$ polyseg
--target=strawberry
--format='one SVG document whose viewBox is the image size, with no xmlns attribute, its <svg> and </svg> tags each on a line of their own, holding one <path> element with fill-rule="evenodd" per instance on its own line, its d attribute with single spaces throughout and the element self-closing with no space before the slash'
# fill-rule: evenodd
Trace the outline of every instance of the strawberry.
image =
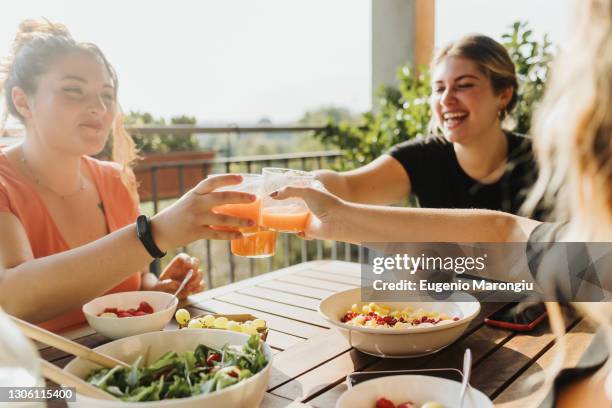
<svg viewBox="0 0 612 408">
<path fill-rule="evenodd" d="M 154 309 L 152 307 L 148 302 L 144 301 L 141 301 L 139 305 L 138 310 L 143 312 L 147 314 L 151 314 L 154 313 Z"/>
<path fill-rule="evenodd" d="M 389 400 L 385 398 L 379 398 L 376 402 L 376 408 L 396 408 L 394 403 Z"/>
</svg>

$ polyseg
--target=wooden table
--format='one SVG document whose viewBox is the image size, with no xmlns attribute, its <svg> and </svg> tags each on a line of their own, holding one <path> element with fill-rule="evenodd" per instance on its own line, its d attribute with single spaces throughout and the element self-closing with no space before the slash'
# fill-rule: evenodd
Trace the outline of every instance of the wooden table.
<svg viewBox="0 0 612 408">
<path fill-rule="evenodd" d="M 189 298 L 184 305 L 193 315 L 207 312 L 226 313 L 248 313 L 267 320 L 270 330 L 267 341 L 275 353 L 273 368 L 268 390 L 262 404 L 263 408 L 315 406 L 323 408 L 334 407 L 336 401 L 346 389 L 344 382 L 347 374 L 358 371 L 453 367 L 460 368 L 464 351 L 468 346 L 472 351 L 473 365 L 471 384 L 489 396 L 497 406 L 507 408 L 537 406 L 544 396 L 541 385 L 527 386 L 527 377 L 549 366 L 556 350 L 548 324 L 542 324 L 533 332 L 524 335 L 483 325 L 483 317 L 500 308 L 503 304 L 483 302 L 481 312 L 457 342 L 436 354 L 414 359 L 385 359 L 369 356 L 351 348 L 345 339 L 316 312 L 320 300 L 334 292 L 360 286 L 360 264 L 338 261 L 314 261 L 297 265 L 205 292 Z M 574 365 L 587 347 L 595 331 L 590 324 L 570 314 L 567 319 L 568 365 Z M 94 347 L 110 341 L 87 327 L 81 327 L 62 334 L 90 347 Z M 40 347 L 42 357 L 62 367 L 73 358 L 56 349 Z M 172 323 L 167 328 L 173 330 L 177 326 Z"/>
</svg>

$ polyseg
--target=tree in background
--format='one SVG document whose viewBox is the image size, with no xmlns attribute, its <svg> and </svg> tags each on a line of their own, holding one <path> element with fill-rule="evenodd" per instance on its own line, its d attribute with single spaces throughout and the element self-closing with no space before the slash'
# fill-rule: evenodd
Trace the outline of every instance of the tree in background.
<svg viewBox="0 0 612 408">
<path fill-rule="evenodd" d="M 331 120 L 336 123 L 343 121 L 354 121 L 359 119 L 355 115 L 350 112 L 347 108 L 330 105 L 324 106 L 306 112 L 298 122 L 298 124 L 307 126 L 311 125 L 316 126 Z"/>
<path fill-rule="evenodd" d="M 142 135 L 135 132 L 130 132 L 135 142 L 139 152 L 143 154 L 160 153 L 165 153 L 173 151 L 191 151 L 200 149 L 199 141 L 195 135 L 191 134 L 184 134 L 178 135 L 166 132 L 149 135 Z M 165 126 L 166 122 L 164 118 L 156 118 L 146 112 L 132 111 L 124 117 L 124 123 L 126 127 L 139 126 Z M 171 117 L 169 125 L 196 125 L 196 118 L 185 115 Z M 109 159 L 112 155 L 112 138 L 109 138 L 104 148 L 96 157 L 103 159 Z"/>
<path fill-rule="evenodd" d="M 365 165 L 385 152 L 393 145 L 412 138 L 428 135 L 431 112 L 429 101 L 431 90 L 429 72 L 424 68 L 414 69 L 409 64 L 398 68 L 398 87 L 382 86 L 377 93 L 379 107 L 376 111 L 364 113 L 357 124 L 346 121 L 338 121 L 332 116 L 328 116 L 328 123 L 325 129 L 314 135 L 328 147 L 339 148 L 345 152 L 345 160 L 339 161 L 336 170 L 347 170 Z M 507 49 L 516 66 L 519 83 L 519 97 L 517 106 L 507 120 L 506 127 L 517 132 L 528 134 L 533 110 L 542 97 L 552 55 L 549 50 L 551 45 L 546 34 L 541 42 L 532 39 L 532 33 L 526 22 L 516 22 L 511 27 L 510 33 L 502 35 L 502 43 Z"/>
<path fill-rule="evenodd" d="M 199 149 L 199 142 L 195 135 L 191 134 L 186 134 L 158 133 L 160 134 L 146 135 L 134 134 L 133 137 L 139 149 L 143 153 L 166 153 L 172 151 L 190 151 Z M 166 122 L 164 118 L 155 118 L 150 113 L 134 111 L 131 111 L 124 119 L 125 125 L 129 127 L 132 126 L 143 126 L 152 125 L 165 126 Z M 171 118 L 169 125 L 196 125 L 196 118 L 192 116 L 180 115 Z"/>
</svg>

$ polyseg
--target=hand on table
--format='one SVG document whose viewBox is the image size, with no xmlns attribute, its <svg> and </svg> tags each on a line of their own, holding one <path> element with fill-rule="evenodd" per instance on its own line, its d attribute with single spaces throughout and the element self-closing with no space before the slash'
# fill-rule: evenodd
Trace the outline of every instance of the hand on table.
<svg viewBox="0 0 612 408">
<path fill-rule="evenodd" d="M 192 294 L 200 292 L 204 290 L 203 273 L 199 268 L 199 260 L 184 253 L 181 253 L 175 256 L 160 275 L 159 279 L 151 289 L 170 293 L 174 293 L 178 288 L 189 270 L 193 270 L 193 276 L 184 288 L 178 295 L 179 299 L 183 299 Z"/>
</svg>

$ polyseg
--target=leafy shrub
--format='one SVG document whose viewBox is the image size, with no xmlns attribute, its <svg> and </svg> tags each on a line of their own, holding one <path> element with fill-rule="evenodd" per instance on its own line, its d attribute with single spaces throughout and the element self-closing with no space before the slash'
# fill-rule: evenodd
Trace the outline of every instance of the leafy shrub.
<svg viewBox="0 0 612 408">
<path fill-rule="evenodd" d="M 165 132 L 148 135 L 133 134 L 133 137 L 141 153 L 166 153 L 172 151 L 187 151 L 196 150 L 200 147 L 196 136 L 192 134 L 174 134 Z M 152 125 L 165 126 L 166 122 L 164 118 L 155 118 L 149 113 L 131 112 L 124 118 L 125 126 L 141 126 Z M 185 115 L 171 117 L 169 125 L 196 125 L 196 118 Z"/>
</svg>

